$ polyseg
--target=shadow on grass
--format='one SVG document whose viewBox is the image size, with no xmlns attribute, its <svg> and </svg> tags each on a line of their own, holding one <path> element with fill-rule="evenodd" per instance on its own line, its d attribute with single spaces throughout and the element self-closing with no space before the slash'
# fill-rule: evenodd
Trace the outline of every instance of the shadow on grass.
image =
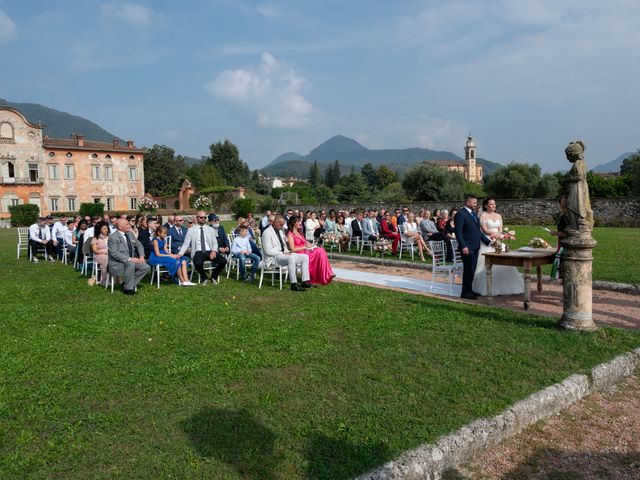
<svg viewBox="0 0 640 480">
<path fill-rule="evenodd" d="M 348 440 L 339 438 L 334 438 L 323 435 L 316 435 L 309 440 L 307 450 L 307 477 L 314 480 L 327 479 L 348 479 L 364 473 L 382 464 L 391 457 L 388 447 L 384 444 L 379 442 L 370 445 L 354 444 Z"/>
<path fill-rule="evenodd" d="M 194 448 L 201 456 L 214 458 L 233 467 L 241 478 L 274 478 L 277 465 L 274 449 L 276 435 L 257 420 L 247 411 L 243 409 L 235 410 L 205 407 L 188 419 L 182 422 L 181 427 L 187 434 Z"/>
</svg>

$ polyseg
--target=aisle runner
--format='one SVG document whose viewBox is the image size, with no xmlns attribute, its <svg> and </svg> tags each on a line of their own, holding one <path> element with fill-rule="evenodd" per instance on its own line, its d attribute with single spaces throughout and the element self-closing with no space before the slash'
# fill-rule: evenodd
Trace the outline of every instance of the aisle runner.
<svg viewBox="0 0 640 480">
<path fill-rule="evenodd" d="M 442 282 L 435 282 L 433 289 L 430 289 L 431 281 L 417 279 L 415 278 L 392 275 L 374 273 L 356 270 L 337 268 L 332 268 L 335 274 L 337 279 L 347 281 L 357 281 L 389 287 L 399 288 L 414 291 L 432 293 L 442 295 L 449 295 L 449 284 Z M 461 285 L 453 285 L 452 296 L 460 297 L 461 291 Z"/>
</svg>

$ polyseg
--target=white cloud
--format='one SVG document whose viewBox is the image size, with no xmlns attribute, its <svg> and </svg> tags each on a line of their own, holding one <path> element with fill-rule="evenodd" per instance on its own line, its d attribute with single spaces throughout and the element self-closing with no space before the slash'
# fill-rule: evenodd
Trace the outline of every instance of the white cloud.
<svg viewBox="0 0 640 480">
<path fill-rule="evenodd" d="M 153 16 L 150 10 L 146 7 L 140 4 L 121 2 L 122 3 L 110 2 L 108 3 L 100 4 L 100 11 L 104 16 L 122 20 L 134 26 L 143 27 L 150 25 Z"/>
<path fill-rule="evenodd" d="M 212 81 L 205 84 L 205 89 L 211 94 L 226 101 L 240 105 L 256 114 L 258 124 L 263 127 L 278 128 L 292 128 L 303 127 L 311 124 L 311 115 L 314 111 L 312 104 L 305 99 L 301 93 L 308 84 L 307 80 L 286 63 L 278 60 L 269 53 L 265 52 L 259 65 L 235 70 L 226 70 L 221 73 Z"/>
<path fill-rule="evenodd" d="M 16 25 L 7 14 L 0 10 L 0 45 L 7 43 L 17 37 L 17 27 Z"/>
</svg>

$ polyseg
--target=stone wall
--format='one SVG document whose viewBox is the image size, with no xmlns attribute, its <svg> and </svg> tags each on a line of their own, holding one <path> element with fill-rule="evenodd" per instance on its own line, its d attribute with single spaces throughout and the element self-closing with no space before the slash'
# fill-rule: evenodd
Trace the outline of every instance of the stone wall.
<svg viewBox="0 0 640 480">
<path fill-rule="evenodd" d="M 498 212 L 502 214 L 505 223 L 528 225 L 553 225 L 558 211 L 558 202 L 554 199 L 499 199 L 497 203 Z M 597 198 L 592 200 L 592 208 L 594 212 L 596 226 L 619 226 L 640 227 L 640 198 L 613 199 Z M 352 209 L 384 208 L 394 210 L 403 205 L 387 204 L 380 204 L 375 205 L 347 204 L 312 206 L 304 205 L 287 207 L 302 210 L 328 210 L 332 208 L 337 210 Z M 424 208 L 430 210 L 446 208 L 459 207 L 463 202 L 432 202 L 408 203 L 410 210 L 416 212 Z"/>
</svg>

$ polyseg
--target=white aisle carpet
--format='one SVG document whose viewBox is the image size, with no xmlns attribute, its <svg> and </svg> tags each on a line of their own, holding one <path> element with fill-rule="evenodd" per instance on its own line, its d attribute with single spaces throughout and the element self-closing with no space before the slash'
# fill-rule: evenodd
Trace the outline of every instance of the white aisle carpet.
<svg viewBox="0 0 640 480">
<path fill-rule="evenodd" d="M 430 288 L 431 284 L 431 280 L 422 280 L 410 277 L 404 277 L 395 275 L 381 274 L 362 271 L 338 268 L 332 268 L 337 279 L 347 281 L 355 281 L 384 286 L 399 288 L 412 291 L 432 293 L 442 295 L 460 296 L 461 292 L 461 286 L 454 284 L 451 294 L 448 283 L 440 282 L 435 282 L 433 289 Z"/>
</svg>

